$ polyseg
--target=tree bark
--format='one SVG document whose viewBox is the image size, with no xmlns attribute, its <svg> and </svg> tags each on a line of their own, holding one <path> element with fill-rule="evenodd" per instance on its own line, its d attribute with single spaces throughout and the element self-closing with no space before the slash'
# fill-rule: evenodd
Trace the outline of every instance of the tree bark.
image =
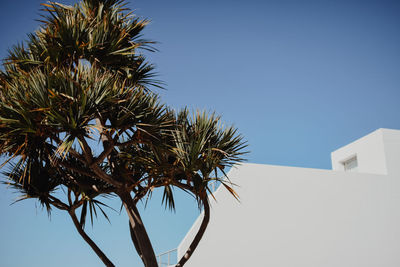
<svg viewBox="0 0 400 267">
<path fill-rule="evenodd" d="M 143 254 L 141 250 L 137 239 L 132 226 L 130 222 L 129 223 L 129 227 L 131 238 L 132 241 L 138 254 L 144 263 Z"/>
<path fill-rule="evenodd" d="M 133 240 L 134 244 L 137 249 L 138 253 L 142 255 L 142 259 L 146 267 L 158 267 L 158 265 L 154 251 L 150 240 L 141 218 L 136 206 L 133 202 L 132 198 L 128 192 L 118 194 L 127 212 L 132 230 L 133 234 Z"/>
<path fill-rule="evenodd" d="M 186 263 L 193 253 L 198 245 L 204 234 L 209 222 L 210 216 L 210 208 L 207 196 L 203 201 L 204 209 L 204 216 L 202 222 L 198 231 L 192 242 L 186 252 L 175 266 L 176 267 L 182 267 Z"/>
<path fill-rule="evenodd" d="M 88 244 L 102 261 L 107 267 L 115 267 L 115 266 L 107 257 L 101 250 L 94 242 L 84 231 L 79 223 L 74 210 L 70 210 L 69 213 L 77 230 L 81 236 Z"/>
</svg>

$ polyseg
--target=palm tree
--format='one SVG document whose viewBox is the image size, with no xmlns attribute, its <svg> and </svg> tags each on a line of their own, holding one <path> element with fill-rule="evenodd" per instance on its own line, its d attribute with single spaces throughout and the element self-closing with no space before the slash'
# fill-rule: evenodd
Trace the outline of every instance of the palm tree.
<svg viewBox="0 0 400 267">
<path fill-rule="evenodd" d="M 25 198 L 36 198 L 50 212 L 52 207 L 67 211 L 79 233 L 101 259 L 106 266 L 114 266 L 101 250 L 83 231 L 87 214 L 99 210 L 107 217 L 99 197 L 114 196 L 118 198 L 128 214 L 131 239 L 145 266 L 157 267 L 155 253 L 136 205 L 142 199 L 149 196 L 154 188 L 164 188 L 164 200 L 167 206 L 174 208 L 173 188 L 179 188 L 193 195 L 205 212 L 203 222 L 189 249 L 177 266 L 183 266 L 198 244 L 206 228 L 210 217 L 208 198 L 210 183 L 219 181 L 235 196 L 228 180 L 224 180 L 224 169 L 242 160 L 246 144 L 233 127 L 223 127 L 217 115 L 198 112 L 191 116 L 187 109 L 176 112 L 167 107 L 149 87 L 162 85 L 154 76 L 153 65 L 149 64 L 139 51 L 143 50 L 154 51 L 153 42 L 141 38 L 141 32 L 148 22 L 127 13 L 124 1 L 112 0 L 83 0 L 78 4 L 68 6 L 52 2 L 43 5 L 46 12 L 39 30 L 28 36 L 28 41 L 12 48 L 4 62 L 4 71 L 0 71 L 0 154 L 8 157 L 4 164 L 9 166 L 9 170 L 4 173 L 13 187 L 23 192 Z M 55 193 L 63 188 L 65 193 L 65 200 L 56 197 Z M 76 209 L 82 207 L 79 221 L 76 215 Z M 102 144 L 102 150 L 98 152 L 96 140 Z"/>
</svg>

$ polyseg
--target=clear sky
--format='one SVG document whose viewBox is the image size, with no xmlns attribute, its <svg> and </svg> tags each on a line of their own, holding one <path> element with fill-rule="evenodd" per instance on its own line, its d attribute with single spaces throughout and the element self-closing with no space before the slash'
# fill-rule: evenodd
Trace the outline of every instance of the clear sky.
<svg viewBox="0 0 400 267">
<path fill-rule="evenodd" d="M 136 10 L 136 14 L 153 20 L 145 32 L 145 37 L 157 41 L 158 52 L 148 57 L 156 64 L 160 79 L 166 82 L 166 91 L 159 91 L 165 102 L 178 109 L 186 105 L 194 109 L 204 109 L 222 114 L 224 122 L 237 126 L 249 142 L 248 162 L 330 169 L 330 152 L 378 128 L 400 129 L 400 2 L 384 0 L 279 0 L 249 1 L 221 0 L 186 1 L 174 0 L 131 0 L 129 7 Z M 16 196 L 0 185 L 0 266 L 11 267 L 34 266 L 102 266 L 100 261 L 79 236 L 66 214 L 54 212 L 50 219 L 33 201 L 25 201 L 9 206 Z M 164 210 L 156 193 L 143 214 L 157 253 L 176 247 L 199 214 L 192 199 L 179 194 L 176 214 Z M 41 0 L 0 0 L 0 58 L 4 58 L 7 48 L 19 41 L 23 41 L 27 33 L 37 29 Z M 87 229 L 117 266 L 141 266 L 129 239 L 126 215 L 113 213 L 111 225 L 101 219 Z M 76 1 L 66 0 L 62 3 L 72 3 Z"/>
</svg>

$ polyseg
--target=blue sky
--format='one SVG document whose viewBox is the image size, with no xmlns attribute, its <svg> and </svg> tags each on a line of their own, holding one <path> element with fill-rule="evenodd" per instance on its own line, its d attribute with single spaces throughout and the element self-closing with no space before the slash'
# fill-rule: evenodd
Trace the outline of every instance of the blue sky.
<svg viewBox="0 0 400 267">
<path fill-rule="evenodd" d="M 158 91 L 165 102 L 176 108 L 186 106 L 218 112 L 227 124 L 234 124 L 249 142 L 248 162 L 330 169 L 330 152 L 378 128 L 400 129 L 400 15 L 400 2 L 383 0 L 347 1 L 322 0 L 240 1 L 172 1 L 136 0 L 128 4 L 140 16 L 150 18 L 152 22 L 145 31 L 145 37 L 157 41 L 159 52 L 149 55 L 149 59 L 156 64 L 160 79 L 166 82 L 166 91 Z M 70 220 L 65 214 L 54 212 L 51 219 L 32 201 L 26 201 L 10 206 L 16 195 L 0 185 L 0 265 L 13 267 L 32 266 L 102 266 L 100 262 L 75 231 Z M 172 214 L 161 207 L 159 194 L 155 194 L 143 214 L 156 250 L 160 252 L 176 247 L 198 214 L 194 201 L 178 192 L 177 212 Z M 0 0 L 0 58 L 4 58 L 9 47 L 19 41 L 23 41 L 27 33 L 37 29 L 41 0 Z M 141 266 L 129 239 L 126 215 L 114 213 L 111 225 L 101 219 L 87 229 L 117 266 Z M 62 3 L 75 3 L 70 0 Z"/>
</svg>

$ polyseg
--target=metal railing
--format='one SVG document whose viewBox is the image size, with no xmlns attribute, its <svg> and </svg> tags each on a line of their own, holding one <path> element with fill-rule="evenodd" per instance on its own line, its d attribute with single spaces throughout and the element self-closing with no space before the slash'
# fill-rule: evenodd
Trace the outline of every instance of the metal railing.
<svg viewBox="0 0 400 267">
<path fill-rule="evenodd" d="M 177 248 L 170 250 L 157 255 L 156 257 L 157 257 L 158 266 L 161 267 L 165 267 L 174 266 L 176 263 L 177 258 L 176 256 Z M 173 255 L 174 254 L 176 255 Z"/>
</svg>

